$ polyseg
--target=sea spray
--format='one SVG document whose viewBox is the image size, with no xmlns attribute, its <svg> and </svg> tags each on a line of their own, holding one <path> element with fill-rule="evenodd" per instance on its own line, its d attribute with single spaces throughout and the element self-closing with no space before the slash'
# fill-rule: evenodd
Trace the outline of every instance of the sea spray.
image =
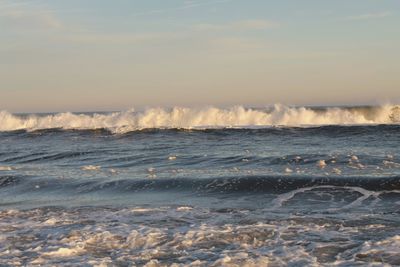
<svg viewBox="0 0 400 267">
<path fill-rule="evenodd" d="M 125 111 L 102 114 L 97 113 L 89 114 L 77 114 L 68 112 L 48 115 L 30 115 L 24 116 L 12 114 L 6 111 L 0 111 L 0 131 L 28 130 L 29 131 L 58 128 L 63 129 L 106 129 L 116 133 L 124 133 L 137 130 L 152 128 L 206 129 L 221 128 L 242 128 L 284 126 L 299 126 L 338 125 L 399 124 L 398 106 L 388 105 L 376 107 L 342 108 L 338 107 L 328 108 L 292 107 L 281 105 L 276 105 L 271 108 L 261 109 L 247 108 L 240 106 L 223 109 L 214 107 L 196 108 L 175 107 L 170 109 L 152 108 L 137 113 L 133 109 Z"/>
</svg>

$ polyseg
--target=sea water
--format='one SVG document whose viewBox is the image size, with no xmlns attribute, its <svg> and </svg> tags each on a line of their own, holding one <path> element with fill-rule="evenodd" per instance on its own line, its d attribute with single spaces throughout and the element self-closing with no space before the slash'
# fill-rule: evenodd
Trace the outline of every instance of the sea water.
<svg viewBox="0 0 400 267">
<path fill-rule="evenodd" d="M 16 114 L 0 111 L 0 266 L 223 266 L 327 266 L 400 265 L 400 113 L 398 107 L 389 105 L 378 107 L 338 107 L 324 108 L 288 107 L 278 105 L 263 109 L 237 107 L 222 109 L 210 107 L 200 109 L 180 108 L 104 113 Z"/>
</svg>

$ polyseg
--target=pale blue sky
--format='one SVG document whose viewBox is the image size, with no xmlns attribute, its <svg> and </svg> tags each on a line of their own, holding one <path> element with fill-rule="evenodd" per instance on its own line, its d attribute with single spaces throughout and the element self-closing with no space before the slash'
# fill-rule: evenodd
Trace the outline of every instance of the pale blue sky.
<svg viewBox="0 0 400 267">
<path fill-rule="evenodd" d="M 38 111 L 121 110 L 134 107 L 139 109 L 148 106 L 228 106 L 242 104 L 246 106 L 263 106 L 276 103 L 296 105 L 376 104 L 389 102 L 400 103 L 400 0 L 290 0 L 271 1 L 265 0 L 142 0 L 0 0 L 0 109 L 16 112 Z"/>
</svg>

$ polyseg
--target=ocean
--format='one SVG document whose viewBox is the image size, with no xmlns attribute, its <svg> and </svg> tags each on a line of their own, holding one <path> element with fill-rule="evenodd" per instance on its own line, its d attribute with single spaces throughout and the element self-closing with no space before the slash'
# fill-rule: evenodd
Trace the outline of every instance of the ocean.
<svg viewBox="0 0 400 267">
<path fill-rule="evenodd" d="M 115 112 L 35 114 L 12 114 L 6 111 L 0 112 L 0 266 L 331 266 L 400 265 L 400 107 L 393 105 L 367 107 L 291 107 L 276 105 L 268 108 L 247 108 L 239 106 L 230 108 L 178 108 Z"/>
</svg>

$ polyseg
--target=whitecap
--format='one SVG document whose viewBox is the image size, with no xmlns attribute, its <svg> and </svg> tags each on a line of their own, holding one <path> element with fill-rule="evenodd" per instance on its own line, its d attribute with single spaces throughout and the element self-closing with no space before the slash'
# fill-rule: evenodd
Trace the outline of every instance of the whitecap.
<svg viewBox="0 0 400 267">
<path fill-rule="evenodd" d="M 393 110 L 397 107 L 392 105 L 385 105 L 377 107 L 364 108 L 327 108 L 323 110 L 319 110 L 307 107 L 290 107 L 278 104 L 271 108 L 261 109 L 255 109 L 238 106 L 223 109 L 214 107 L 196 108 L 175 107 L 171 109 L 151 108 L 141 112 L 131 110 L 106 114 L 76 114 L 68 112 L 42 116 L 38 115 L 31 115 L 24 117 L 12 114 L 6 111 L 0 111 L 0 131 L 28 130 L 29 131 L 58 128 L 63 129 L 107 129 L 115 133 L 121 133 L 150 128 L 169 128 L 192 129 L 221 128 L 253 128 L 277 126 L 303 126 L 330 125 L 391 124 L 400 122 L 393 119 Z"/>
</svg>

